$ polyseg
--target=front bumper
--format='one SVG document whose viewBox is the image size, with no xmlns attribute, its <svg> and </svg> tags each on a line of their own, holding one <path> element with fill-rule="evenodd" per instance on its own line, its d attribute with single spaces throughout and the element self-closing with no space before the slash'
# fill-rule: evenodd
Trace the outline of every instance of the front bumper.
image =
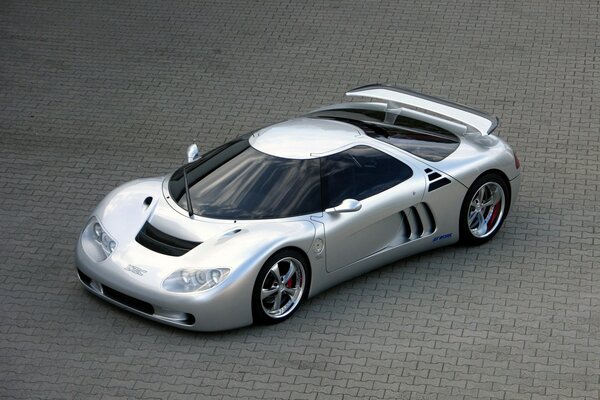
<svg viewBox="0 0 600 400">
<path fill-rule="evenodd" d="M 145 281 L 127 269 L 128 263 L 119 264 L 118 257 L 110 257 L 103 261 L 97 262 L 90 258 L 84 251 L 80 237 L 76 250 L 76 263 L 78 276 L 82 284 L 87 290 L 106 301 L 141 316 L 176 327 L 198 331 L 219 331 L 232 329 L 252 324 L 251 297 L 251 288 L 245 288 L 242 282 L 224 282 L 216 288 L 200 293 L 174 293 L 163 290 L 161 281 Z"/>
</svg>

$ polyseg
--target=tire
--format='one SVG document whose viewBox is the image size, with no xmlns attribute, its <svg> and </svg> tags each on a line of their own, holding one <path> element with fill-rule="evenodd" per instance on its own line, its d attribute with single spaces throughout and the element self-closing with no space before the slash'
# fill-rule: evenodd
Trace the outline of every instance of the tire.
<svg viewBox="0 0 600 400">
<path fill-rule="evenodd" d="M 510 193 L 506 181 L 499 175 L 495 173 L 486 173 L 475 180 L 467 192 L 463 201 L 460 214 L 460 239 L 462 243 L 469 245 L 479 245 L 488 241 L 494 237 L 500 229 L 509 211 L 510 203 Z"/>
<path fill-rule="evenodd" d="M 310 275 L 309 265 L 304 255 L 295 250 L 285 249 L 274 254 L 265 262 L 258 275 L 252 293 L 252 304 L 254 323 L 273 324 L 285 321 L 295 313 L 308 294 Z"/>
</svg>

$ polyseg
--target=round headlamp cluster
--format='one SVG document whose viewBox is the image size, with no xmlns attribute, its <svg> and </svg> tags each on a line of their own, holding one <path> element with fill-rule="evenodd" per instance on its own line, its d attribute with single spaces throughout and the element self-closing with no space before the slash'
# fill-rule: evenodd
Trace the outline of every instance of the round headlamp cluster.
<svg viewBox="0 0 600 400">
<path fill-rule="evenodd" d="M 99 222 L 94 222 L 92 227 L 92 231 L 95 241 L 101 245 L 104 251 L 108 254 L 112 253 L 116 247 L 116 242 L 106 233 L 102 227 Z"/>
<path fill-rule="evenodd" d="M 230 270 L 227 268 L 215 268 L 211 269 L 199 269 L 195 270 L 187 269 L 182 269 L 175 272 L 163 281 L 163 288 L 172 292 L 185 293 L 208 290 L 216 286 L 224 280 L 228 275 Z"/>
</svg>

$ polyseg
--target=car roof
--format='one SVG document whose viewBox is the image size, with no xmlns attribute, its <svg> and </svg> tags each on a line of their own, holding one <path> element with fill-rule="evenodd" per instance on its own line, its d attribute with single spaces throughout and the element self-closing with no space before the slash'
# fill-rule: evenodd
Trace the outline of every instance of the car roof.
<svg viewBox="0 0 600 400">
<path fill-rule="evenodd" d="M 329 119 L 322 119 L 301 117 L 275 124 L 259 130 L 250 136 L 249 141 L 250 145 L 257 150 L 267 154 L 279 157 L 293 159 L 307 159 L 316 158 L 335 153 L 356 143 L 367 138 L 364 132 L 355 126 L 347 123 Z"/>
</svg>

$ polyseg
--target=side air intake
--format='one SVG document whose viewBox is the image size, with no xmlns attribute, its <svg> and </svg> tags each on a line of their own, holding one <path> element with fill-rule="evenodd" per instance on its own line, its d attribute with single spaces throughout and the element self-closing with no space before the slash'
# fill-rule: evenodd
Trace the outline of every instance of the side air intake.
<svg viewBox="0 0 600 400">
<path fill-rule="evenodd" d="M 399 242 L 406 242 L 421 238 L 432 234 L 436 228 L 436 224 L 430 209 L 425 203 L 418 203 L 418 204 L 403 210 L 399 213 L 401 219 L 399 237 Z"/>
</svg>

